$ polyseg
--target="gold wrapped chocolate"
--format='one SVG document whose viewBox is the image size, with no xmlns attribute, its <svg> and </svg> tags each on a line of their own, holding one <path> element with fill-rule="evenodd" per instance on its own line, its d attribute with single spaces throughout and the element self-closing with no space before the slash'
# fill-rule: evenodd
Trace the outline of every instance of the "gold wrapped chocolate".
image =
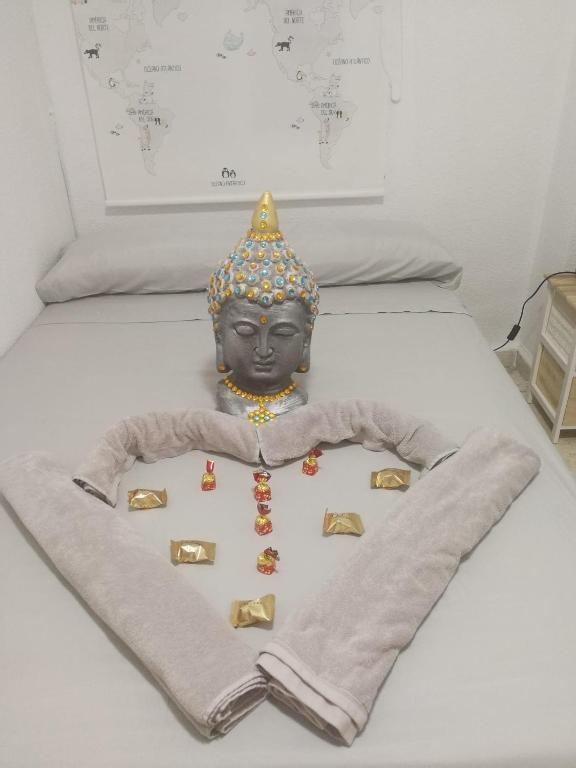
<svg viewBox="0 0 576 768">
<path fill-rule="evenodd" d="M 248 626 L 261 623 L 272 623 L 274 618 L 275 608 L 275 595 L 271 594 L 252 600 L 240 600 L 232 602 L 230 617 L 230 622 L 235 628 Z"/>
<path fill-rule="evenodd" d="M 213 563 L 215 559 L 215 554 L 216 544 L 212 542 L 208 542 L 196 540 L 171 540 L 170 545 L 171 560 L 173 564 L 190 563 Z"/>
<path fill-rule="evenodd" d="M 149 509 L 163 507 L 167 506 L 167 493 L 166 489 L 160 490 L 140 489 L 128 490 L 128 501 L 130 509 Z"/>
<path fill-rule="evenodd" d="M 395 489 L 410 486 L 411 472 L 412 471 L 400 468 L 387 468 L 371 473 L 371 489 Z"/>
<path fill-rule="evenodd" d="M 324 518 L 323 531 L 324 535 L 341 534 L 351 534 L 359 536 L 364 533 L 364 527 L 360 515 L 356 513 L 331 513 L 326 510 Z"/>
</svg>

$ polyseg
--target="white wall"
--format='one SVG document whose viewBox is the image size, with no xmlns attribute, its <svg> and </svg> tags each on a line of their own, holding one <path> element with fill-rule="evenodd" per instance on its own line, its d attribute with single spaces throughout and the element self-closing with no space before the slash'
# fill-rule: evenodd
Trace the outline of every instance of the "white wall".
<svg viewBox="0 0 576 768">
<path fill-rule="evenodd" d="M 50 113 L 48 93 L 40 60 L 30 0 L 2 3 L 2 21 L 0 25 L 0 56 L 2 76 L 0 80 L 0 102 L 2 106 L 2 119 L 0 123 L 0 216 L 1 228 L 0 251 L 0 356 L 6 350 L 43 307 L 34 287 L 37 280 L 56 259 L 60 248 L 74 237 L 74 229 L 57 151 L 55 128 Z"/>
<path fill-rule="evenodd" d="M 545 275 L 562 270 L 576 270 L 576 47 L 570 63 L 564 99 L 564 106 L 559 123 L 557 138 L 538 240 L 531 272 L 529 294 L 536 288 Z M 519 348 L 526 360 L 531 361 L 535 353 L 547 297 L 547 289 L 545 285 L 533 300 L 527 305 L 519 338 Z"/>
<path fill-rule="evenodd" d="M 388 192 L 383 204 L 331 205 L 337 215 L 353 222 L 375 216 L 387 219 L 413 220 L 423 224 L 444 243 L 465 267 L 463 296 L 490 342 L 497 344 L 505 337 L 531 280 L 550 184 L 567 86 L 576 27 L 576 2 L 567 0 L 404 0 L 405 71 L 402 102 L 391 110 Z M 80 232 L 137 226 L 193 227 L 197 223 L 213 222 L 215 234 L 222 211 L 192 210 L 106 216 L 95 149 L 68 0 L 36 0 L 36 14 L 45 68 L 57 116 L 58 129 L 76 224 Z M 298 218 L 313 224 L 315 205 L 292 206 L 281 212 L 283 228 L 290 240 L 290 222 Z M 224 212 L 241 233 L 246 225 L 246 208 L 232 206 Z M 223 242 L 223 254 L 230 244 Z"/>
</svg>

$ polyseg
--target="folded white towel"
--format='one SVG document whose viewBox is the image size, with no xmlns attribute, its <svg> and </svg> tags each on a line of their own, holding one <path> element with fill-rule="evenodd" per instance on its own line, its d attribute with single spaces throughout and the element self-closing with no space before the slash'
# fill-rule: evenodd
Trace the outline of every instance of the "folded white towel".
<svg viewBox="0 0 576 768">
<path fill-rule="evenodd" d="M 210 738 L 228 731 L 236 721 L 266 697 L 266 680 L 255 668 L 255 654 L 170 562 L 148 547 L 144 540 L 107 505 L 86 493 L 71 481 L 70 472 L 45 453 L 30 453 L 12 458 L 0 464 L 0 488 L 5 498 L 60 572 L 93 610 L 133 651 L 160 685 L 202 734 Z"/>
<path fill-rule="evenodd" d="M 127 418 L 111 427 L 75 473 L 74 478 L 79 485 L 95 492 L 101 499 L 114 506 L 121 477 L 132 465 L 136 458 L 149 462 L 178 455 L 194 449 L 227 453 L 247 462 L 257 463 L 260 459 L 271 467 L 303 455 L 322 442 L 336 444 L 345 441 L 360 442 L 371 451 L 393 448 L 407 461 L 429 468 L 457 449 L 457 445 L 428 423 L 375 402 L 358 400 L 345 400 L 306 405 L 266 425 L 256 428 L 246 420 L 219 412 L 200 410 L 152 413 Z"/>
<path fill-rule="evenodd" d="M 104 435 L 74 475 L 75 482 L 112 506 L 116 505 L 118 485 L 123 474 L 128 471 L 137 457 L 148 464 L 163 458 L 174 457 L 195 449 L 211 452 L 227 453 L 247 462 L 257 463 L 259 459 L 259 449 L 255 428 L 247 420 L 215 411 L 191 409 L 172 412 L 156 412 L 129 417 L 113 425 Z"/>
<path fill-rule="evenodd" d="M 424 477 L 405 494 L 377 528 L 363 537 L 351 559 L 284 625 L 258 658 L 259 667 L 271 678 L 271 692 L 328 734 L 349 745 L 364 727 L 378 691 L 396 659 L 447 586 L 462 558 L 480 541 L 539 470 L 539 458 L 528 448 L 485 429 L 472 434 L 456 454 Z"/>
<path fill-rule="evenodd" d="M 281 464 L 288 460 L 305 455 L 314 447 L 321 443 L 337 444 L 346 441 L 360 443 L 368 450 L 380 451 L 393 448 L 404 460 L 430 469 L 447 456 L 456 451 L 458 446 L 435 428 L 432 424 L 416 417 L 390 408 L 380 402 L 364 400 L 351 399 L 316 403 L 299 408 L 264 426 L 258 427 L 258 438 L 261 454 L 266 464 L 273 466 Z"/>
</svg>

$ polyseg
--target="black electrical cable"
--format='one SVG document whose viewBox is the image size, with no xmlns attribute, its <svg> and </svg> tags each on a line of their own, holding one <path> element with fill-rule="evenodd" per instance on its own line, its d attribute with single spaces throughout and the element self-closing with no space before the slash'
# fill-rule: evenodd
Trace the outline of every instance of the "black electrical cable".
<svg viewBox="0 0 576 768">
<path fill-rule="evenodd" d="M 553 273 L 545 277 L 539 284 L 532 294 L 526 298 L 522 305 L 520 315 L 516 324 L 512 328 L 507 337 L 507 340 L 502 344 L 494 349 L 493 351 L 497 351 L 501 349 L 511 341 L 515 339 L 520 330 L 524 311 L 526 305 L 538 292 L 543 285 L 552 277 L 560 275 L 576 275 L 576 271 L 561 271 Z"/>
</svg>

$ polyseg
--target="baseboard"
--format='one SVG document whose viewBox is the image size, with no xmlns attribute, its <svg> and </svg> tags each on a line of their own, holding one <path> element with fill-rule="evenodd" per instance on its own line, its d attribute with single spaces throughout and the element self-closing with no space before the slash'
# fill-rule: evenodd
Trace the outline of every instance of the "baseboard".
<svg viewBox="0 0 576 768">
<path fill-rule="evenodd" d="M 516 370 L 525 380 L 530 380 L 533 359 L 531 354 L 527 348 L 522 344 L 518 344 L 516 348 L 503 350 L 496 352 L 497 356 L 504 367 L 508 370 Z"/>
<path fill-rule="evenodd" d="M 518 343 L 516 351 L 516 368 L 518 371 L 525 379 L 530 380 L 530 378 L 533 362 L 533 356 L 529 350 L 521 343 Z"/>
<path fill-rule="evenodd" d="M 503 366 L 508 370 L 515 370 L 517 363 L 517 349 L 508 349 L 506 350 L 501 350 L 496 352 L 496 354 Z"/>
</svg>

